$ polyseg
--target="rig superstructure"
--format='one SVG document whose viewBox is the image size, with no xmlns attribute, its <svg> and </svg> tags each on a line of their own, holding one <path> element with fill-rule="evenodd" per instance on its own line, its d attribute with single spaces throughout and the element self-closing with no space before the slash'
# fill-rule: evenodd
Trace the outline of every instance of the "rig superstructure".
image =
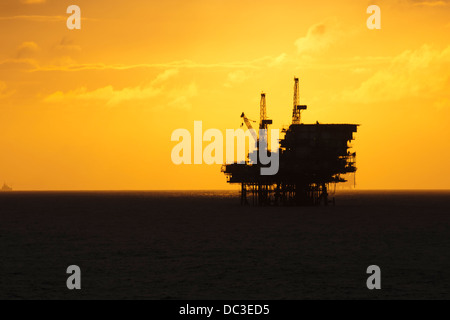
<svg viewBox="0 0 450 320">
<path fill-rule="evenodd" d="M 227 177 L 229 183 L 241 184 L 241 205 L 295 205 L 299 206 L 327 204 L 335 200 L 329 201 L 329 185 L 347 181 L 343 175 L 356 172 L 356 153 L 351 151 L 351 143 L 358 128 L 357 124 L 304 124 L 301 120 L 301 112 L 307 109 L 307 105 L 300 105 L 299 78 L 294 78 L 294 92 L 292 122 L 288 129 L 283 130 L 284 138 L 279 141 L 279 171 L 274 175 L 260 175 L 261 164 L 248 162 L 223 165 L 222 170 Z M 273 120 L 267 119 L 266 96 L 263 92 L 261 96 L 259 129 L 267 129 Z M 243 112 L 241 116 L 249 129 L 253 129 L 250 121 Z M 254 136 L 258 148 L 263 137 Z M 255 135 L 254 130 L 250 130 Z"/>
</svg>

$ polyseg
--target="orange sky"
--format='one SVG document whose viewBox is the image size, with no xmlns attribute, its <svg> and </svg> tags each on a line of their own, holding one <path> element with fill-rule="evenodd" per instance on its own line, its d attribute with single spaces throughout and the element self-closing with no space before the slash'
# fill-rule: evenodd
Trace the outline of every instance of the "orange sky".
<svg viewBox="0 0 450 320">
<path fill-rule="evenodd" d="M 5 181 L 18 190 L 81 190 L 220 189 L 230 188 L 218 165 L 176 166 L 171 162 L 171 151 L 176 143 L 170 141 L 171 133 L 178 128 L 193 130 L 193 120 L 203 120 L 203 128 L 233 129 L 239 127 L 242 110 L 253 119 L 259 119 L 259 95 L 263 89 L 267 94 L 268 115 L 274 120 L 273 129 L 290 124 L 294 75 L 301 77 L 301 101 L 310 108 L 302 115 L 305 122 L 361 123 L 354 145 L 357 153 L 357 182 L 360 189 L 450 189 L 450 154 L 448 141 L 450 136 L 450 42 L 450 1 L 393 0 L 389 1 L 344 1 L 164 0 L 97 1 L 33 0 L 13 0 L 0 2 L 0 151 L 0 183 Z M 81 6 L 83 22 L 81 30 L 68 30 L 66 8 L 73 3 Z M 382 30 L 368 30 L 366 8 L 373 3 L 381 7 Z"/>
</svg>

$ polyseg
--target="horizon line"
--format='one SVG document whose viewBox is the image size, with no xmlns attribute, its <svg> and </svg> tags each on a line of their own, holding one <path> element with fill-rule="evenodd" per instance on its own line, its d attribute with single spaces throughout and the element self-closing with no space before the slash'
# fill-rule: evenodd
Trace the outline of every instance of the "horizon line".
<svg viewBox="0 0 450 320">
<path fill-rule="evenodd" d="M 6 191 L 3 193 L 20 192 L 179 192 L 186 191 L 184 192 L 195 191 L 240 191 L 237 187 L 236 189 L 18 189 L 10 191 Z M 350 189 L 336 189 L 336 192 L 343 191 L 408 191 L 450 191 L 450 188 L 355 188 Z"/>
</svg>

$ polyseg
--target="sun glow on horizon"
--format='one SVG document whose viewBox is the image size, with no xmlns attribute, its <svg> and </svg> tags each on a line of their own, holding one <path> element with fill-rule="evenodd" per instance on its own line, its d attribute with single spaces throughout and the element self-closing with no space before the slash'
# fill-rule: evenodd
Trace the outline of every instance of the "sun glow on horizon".
<svg viewBox="0 0 450 320">
<path fill-rule="evenodd" d="M 77 1 L 83 18 L 81 30 L 68 30 L 66 25 L 68 1 L 13 1 L 0 3 L 1 44 L 0 61 L 0 185 L 5 181 L 17 190 L 182 190 L 233 189 L 220 171 L 220 165 L 173 165 L 170 152 L 177 143 L 171 141 L 172 131 L 181 128 L 192 130 L 194 121 L 203 121 L 204 128 L 237 129 L 241 123 L 240 114 L 244 111 L 251 119 L 258 120 L 260 92 L 267 92 L 267 113 L 274 122 L 271 127 L 280 129 L 291 122 L 294 75 L 300 77 L 300 100 L 309 107 L 302 116 L 305 123 L 360 123 L 353 150 L 357 152 L 357 185 L 359 189 L 450 189 L 450 152 L 448 148 L 450 109 L 450 64 L 449 21 L 450 1 L 379 0 L 373 2 L 381 8 L 381 30 L 369 30 L 366 25 L 368 3 L 351 1 L 258 1 L 179 1 L 115 1 Z"/>
</svg>

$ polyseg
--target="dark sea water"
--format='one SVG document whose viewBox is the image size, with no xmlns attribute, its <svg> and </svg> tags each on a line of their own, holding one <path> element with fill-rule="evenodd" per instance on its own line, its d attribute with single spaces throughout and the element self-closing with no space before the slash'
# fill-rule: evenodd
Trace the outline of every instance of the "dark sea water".
<svg viewBox="0 0 450 320">
<path fill-rule="evenodd" d="M 0 299 L 371 299 L 450 299 L 450 192 L 338 192 L 336 207 L 240 207 L 237 192 L 148 192 L 72 193 L 0 193 Z M 82 291 L 68 291 L 66 285 L 66 268 L 71 265 L 79 265 L 82 271 Z M 369 291 L 366 286 L 368 265 L 379 265 L 382 271 L 382 291 Z"/>
</svg>

